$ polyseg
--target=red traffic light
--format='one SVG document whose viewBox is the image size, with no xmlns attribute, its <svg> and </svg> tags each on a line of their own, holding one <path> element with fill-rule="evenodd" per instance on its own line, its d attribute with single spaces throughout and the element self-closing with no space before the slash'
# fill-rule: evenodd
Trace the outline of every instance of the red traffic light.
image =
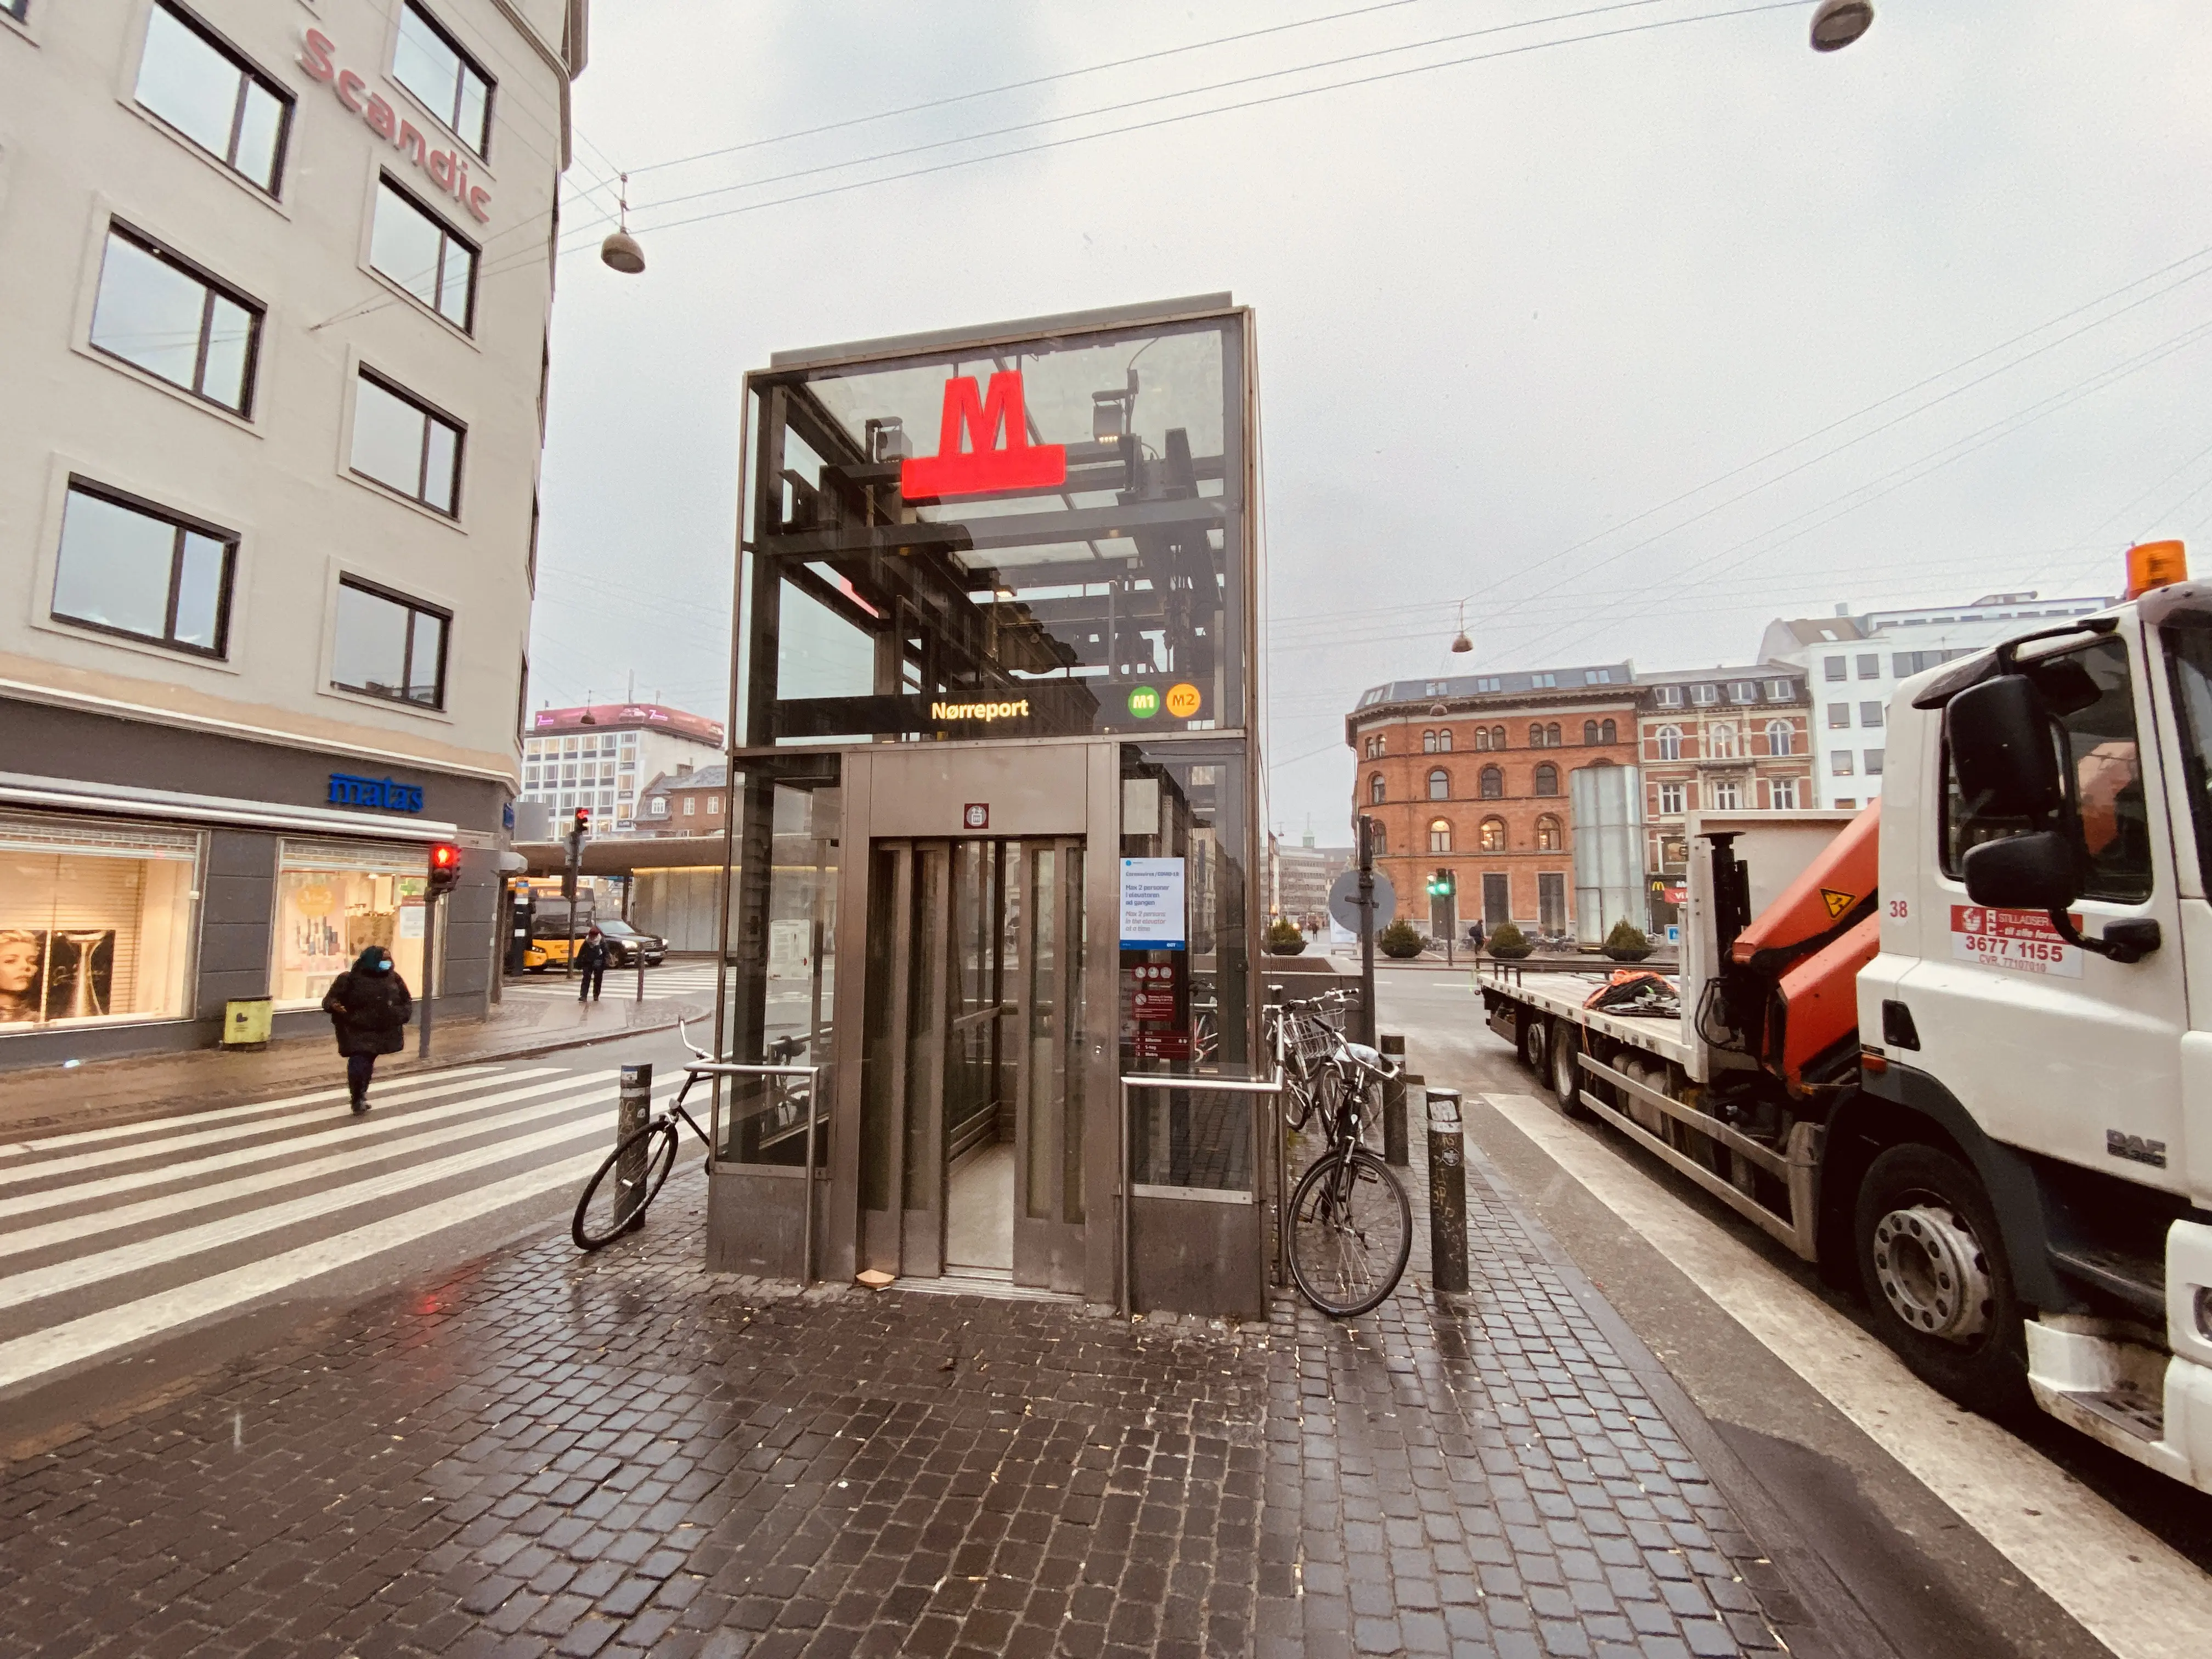
<svg viewBox="0 0 2212 1659">
<path fill-rule="evenodd" d="M 458 846 L 449 843 L 436 843 L 430 848 L 428 890 L 433 896 L 449 891 L 457 884 L 461 867 L 462 852 Z"/>
</svg>

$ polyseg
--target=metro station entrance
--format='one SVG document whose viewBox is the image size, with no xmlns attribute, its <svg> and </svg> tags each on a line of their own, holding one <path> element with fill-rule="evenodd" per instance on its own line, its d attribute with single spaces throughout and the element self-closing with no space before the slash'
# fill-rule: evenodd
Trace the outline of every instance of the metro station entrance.
<svg viewBox="0 0 2212 1659">
<path fill-rule="evenodd" d="M 860 1180 L 864 1266 L 904 1276 L 954 1275 L 1075 1291 L 1082 1288 L 1084 1066 L 1079 1057 L 1084 1037 L 1084 842 L 1075 837 L 1012 840 L 881 840 L 871 845 Z"/>
</svg>

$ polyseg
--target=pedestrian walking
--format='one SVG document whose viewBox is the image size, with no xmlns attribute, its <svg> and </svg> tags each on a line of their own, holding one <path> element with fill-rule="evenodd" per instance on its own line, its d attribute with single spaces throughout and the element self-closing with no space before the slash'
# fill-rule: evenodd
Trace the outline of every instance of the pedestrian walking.
<svg viewBox="0 0 2212 1659">
<path fill-rule="evenodd" d="M 576 958 L 580 975 L 579 1001 L 597 1001 L 599 998 L 609 955 L 609 949 L 600 929 L 593 925 L 578 951 Z"/>
<path fill-rule="evenodd" d="M 372 945 L 362 950 L 350 969 L 339 975 L 332 982 L 320 1006 L 332 1018 L 338 1051 L 346 1057 L 349 1087 L 353 1111 L 357 1115 L 368 1111 L 368 1094 L 377 1055 L 399 1052 L 404 1046 L 403 1032 L 413 1012 L 412 995 L 385 946 Z"/>
</svg>

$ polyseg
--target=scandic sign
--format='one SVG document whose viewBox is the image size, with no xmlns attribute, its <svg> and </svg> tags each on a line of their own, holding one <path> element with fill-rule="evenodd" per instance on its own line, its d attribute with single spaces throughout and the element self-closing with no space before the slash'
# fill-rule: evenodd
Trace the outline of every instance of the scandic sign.
<svg viewBox="0 0 2212 1659">
<path fill-rule="evenodd" d="M 947 380 L 945 390 L 938 455 L 903 459 L 901 467 L 901 494 L 908 502 L 1054 486 L 1066 482 L 1066 447 L 1030 442 L 1021 373 L 1015 370 L 993 373 L 987 390 L 980 390 L 975 376 L 957 376 Z"/>
<path fill-rule="evenodd" d="M 489 191 L 469 181 L 466 159 L 459 149 L 430 150 L 425 136 L 380 95 L 371 93 L 362 100 L 368 82 L 352 70 L 336 66 L 337 45 L 318 30 L 307 29 L 304 35 L 304 49 L 297 61 L 313 80 L 331 83 L 336 97 L 380 137 L 406 153 L 442 192 L 451 197 L 480 222 L 489 222 Z"/>
</svg>

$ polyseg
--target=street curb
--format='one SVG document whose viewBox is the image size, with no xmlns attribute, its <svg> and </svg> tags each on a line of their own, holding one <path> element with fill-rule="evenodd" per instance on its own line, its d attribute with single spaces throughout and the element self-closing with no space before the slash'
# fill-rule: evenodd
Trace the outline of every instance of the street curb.
<svg viewBox="0 0 2212 1659">
<path fill-rule="evenodd" d="M 1466 1162 L 1485 1182 L 1587 1313 L 1700 1465 L 1772 1566 L 1771 1582 L 1752 1583 L 1762 1605 L 1793 1656 L 1804 1659 L 1901 1659 L 1899 1653 L 1749 1468 L 1736 1455 L 1673 1376 L 1543 1226 L 1527 1212 L 1508 1177 L 1470 1138 L 1466 1144 Z"/>
</svg>

